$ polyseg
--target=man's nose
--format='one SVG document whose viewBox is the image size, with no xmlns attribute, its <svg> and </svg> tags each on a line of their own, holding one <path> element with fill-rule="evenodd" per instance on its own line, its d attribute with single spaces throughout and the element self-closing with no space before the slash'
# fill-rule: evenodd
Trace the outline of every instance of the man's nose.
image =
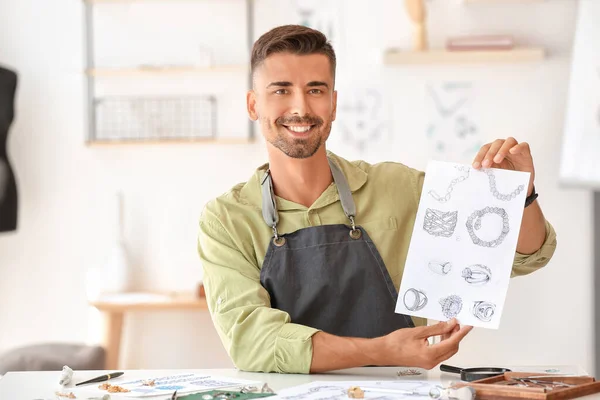
<svg viewBox="0 0 600 400">
<path fill-rule="evenodd" d="M 300 92 L 295 94 L 292 98 L 292 102 L 291 103 L 289 112 L 294 115 L 304 116 L 310 113 L 310 108 L 306 97 L 304 93 Z"/>
</svg>

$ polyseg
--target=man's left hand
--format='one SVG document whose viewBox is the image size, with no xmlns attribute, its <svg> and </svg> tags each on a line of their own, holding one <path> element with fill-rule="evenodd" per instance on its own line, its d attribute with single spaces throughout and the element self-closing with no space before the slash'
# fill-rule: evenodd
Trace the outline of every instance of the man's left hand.
<svg viewBox="0 0 600 400">
<path fill-rule="evenodd" d="M 498 139 L 493 142 L 486 144 L 480 149 L 473 162 L 473 168 L 477 169 L 484 168 L 495 168 L 527 172 L 531 173 L 527 195 L 532 194 L 535 175 L 534 166 L 529 144 L 526 142 L 518 143 L 515 138 L 510 137 L 506 139 Z"/>
</svg>

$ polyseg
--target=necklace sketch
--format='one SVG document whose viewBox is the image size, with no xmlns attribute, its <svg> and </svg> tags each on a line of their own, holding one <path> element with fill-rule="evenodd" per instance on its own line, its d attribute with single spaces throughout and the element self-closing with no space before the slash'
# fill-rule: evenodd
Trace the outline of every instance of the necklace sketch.
<svg viewBox="0 0 600 400">
<path fill-rule="evenodd" d="M 510 231 L 508 215 L 504 209 L 499 207 L 485 207 L 484 209 L 475 211 L 474 213 L 470 215 L 466 223 L 467 230 L 474 244 L 484 247 L 497 247 L 504 239 L 509 232 Z M 503 225 L 500 234 L 495 240 L 489 241 L 482 240 L 475 234 L 474 229 L 478 231 L 481 227 L 481 218 L 487 214 L 495 214 L 501 217 Z"/>
<path fill-rule="evenodd" d="M 503 194 L 499 192 L 496 186 L 496 178 L 493 170 L 489 169 L 485 171 L 488 176 L 491 194 L 496 198 L 503 201 L 509 201 L 513 199 L 520 193 L 525 189 L 524 185 L 520 185 L 514 190 L 508 194 Z"/>
<path fill-rule="evenodd" d="M 437 274 L 442 275 L 446 275 L 450 272 L 452 268 L 452 264 L 449 262 L 439 262 L 433 261 L 428 264 L 429 269 Z"/>
<path fill-rule="evenodd" d="M 412 288 L 409 288 L 405 293 L 403 298 L 404 304 L 407 309 L 411 311 L 418 311 L 422 309 L 427 305 L 428 299 L 426 295 L 423 291 Z"/>
<path fill-rule="evenodd" d="M 465 172 L 466 170 L 466 174 L 462 174 L 456 178 L 453 179 L 447 188 L 446 193 L 443 197 L 438 194 L 435 190 L 430 190 L 429 193 L 434 199 L 442 203 L 444 203 L 450 200 L 452 191 L 453 191 L 455 185 L 465 180 L 469 177 L 470 171 L 470 167 L 460 166 L 454 166 L 458 171 Z"/>
<path fill-rule="evenodd" d="M 479 264 L 475 264 L 468 267 L 464 268 L 462 272 L 462 276 L 467 283 L 474 285 L 481 285 L 486 283 L 490 281 L 492 275 L 491 271 L 487 266 Z"/>
<path fill-rule="evenodd" d="M 457 222 L 458 211 L 446 212 L 438 210 L 427 208 L 425 215 L 423 229 L 431 235 L 441 237 L 450 237 L 454 232 Z"/>
<path fill-rule="evenodd" d="M 483 301 L 478 301 L 474 303 L 472 311 L 473 315 L 480 320 L 484 322 L 489 322 L 492 318 L 495 312 L 495 304 L 489 302 Z"/>
<path fill-rule="evenodd" d="M 451 295 L 446 297 L 439 300 L 439 302 L 442 308 L 442 312 L 444 316 L 450 319 L 458 315 L 461 310 L 463 305 L 462 300 L 459 296 L 455 295 Z"/>
</svg>

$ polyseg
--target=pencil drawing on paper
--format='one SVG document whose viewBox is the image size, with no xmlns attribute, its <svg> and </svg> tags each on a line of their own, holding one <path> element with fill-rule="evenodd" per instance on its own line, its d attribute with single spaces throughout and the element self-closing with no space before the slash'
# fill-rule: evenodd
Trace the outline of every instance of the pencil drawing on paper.
<svg viewBox="0 0 600 400">
<path fill-rule="evenodd" d="M 452 264 L 449 262 L 430 261 L 428 264 L 429 269 L 435 273 L 441 275 L 446 275 L 450 272 L 452 268 Z"/>
<path fill-rule="evenodd" d="M 449 237 L 453 234 L 457 224 L 458 216 L 458 211 L 445 212 L 435 209 L 427 208 L 425 213 L 423 229 L 431 235 L 439 237 Z"/>
<path fill-rule="evenodd" d="M 482 285 L 487 283 L 491 280 L 492 274 L 490 268 L 484 265 L 480 264 L 475 264 L 468 267 L 464 268 L 462 272 L 462 276 L 466 282 L 472 285 Z"/>
<path fill-rule="evenodd" d="M 450 319 L 457 316 L 462 309 L 462 305 L 463 305 L 461 297 L 455 295 L 451 295 L 438 300 L 442 308 L 442 312 L 444 316 Z"/>
<path fill-rule="evenodd" d="M 454 166 L 460 172 L 458 176 L 451 181 L 447 188 L 446 192 L 444 196 L 440 196 L 435 190 L 430 190 L 429 193 L 433 198 L 441 203 L 444 203 L 450 200 L 452 192 L 453 192 L 454 188 L 457 184 L 462 182 L 468 178 L 470 173 L 470 168 L 465 166 Z"/>
<path fill-rule="evenodd" d="M 370 147 L 383 146 L 388 138 L 388 123 L 385 119 L 386 110 L 385 112 L 383 95 L 379 89 L 373 88 L 353 88 L 346 96 L 344 100 L 340 100 L 337 107 L 338 113 L 338 124 L 343 142 L 352 146 L 359 152 L 363 152 L 368 151 Z"/>
<path fill-rule="evenodd" d="M 488 176 L 489 182 L 490 190 L 493 196 L 499 200 L 505 201 L 509 201 L 513 199 L 524 190 L 525 186 L 524 185 L 520 185 L 514 190 L 511 193 L 505 194 L 500 193 L 497 188 L 496 183 L 496 178 L 493 169 L 489 169 L 485 171 Z"/>
<path fill-rule="evenodd" d="M 502 243 L 504 239 L 510 231 L 509 220 L 508 214 L 503 208 L 497 207 L 486 207 L 483 209 L 477 210 L 471 214 L 467 220 L 466 225 L 467 230 L 474 244 L 484 247 L 496 247 Z M 502 228 L 497 236 L 494 240 L 486 241 L 477 236 L 474 230 L 478 230 L 481 228 L 482 218 L 489 214 L 496 215 L 502 218 Z"/>
<path fill-rule="evenodd" d="M 422 290 L 418 290 L 414 288 L 409 288 L 405 293 L 403 298 L 405 307 L 411 311 L 418 311 L 422 309 L 427 305 L 428 299 L 426 295 Z"/>
<path fill-rule="evenodd" d="M 484 301 L 475 301 L 473 307 L 472 312 L 475 317 L 484 322 L 490 322 L 495 312 L 496 305 L 490 302 Z"/>
</svg>

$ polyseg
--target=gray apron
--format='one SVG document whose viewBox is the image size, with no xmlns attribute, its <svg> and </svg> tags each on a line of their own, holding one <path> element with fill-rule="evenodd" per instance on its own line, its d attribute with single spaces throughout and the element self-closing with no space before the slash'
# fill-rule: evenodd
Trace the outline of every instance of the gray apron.
<svg viewBox="0 0 600 400">
<path fill-rule="evenodd" d="M 291 322 L 316 328 L 328 333 L 340 336 L 371 338 L 385 335 L 397 329 L 415 326 L 409 316 L 394 313 L 398 294 L 380 254 L 364 229 L 355 225 L 356 210 L 352 195 L 345 177 L 336 163 L 329 159 L 332 175 L 338 190 L 343 210 L 351 225 L 326 225 L 304 228 L 288 234 L 280 235 L 277 231 L 278 216 L 270 173 L 267 171 L 262 182 L 262 210 L 265 221 L 273 230 L 274 235 L 269 245 L 260 274 L 260 282 L 269 293 L 272 307 L 285 311 L 291 316 Z"/>
</svg>

